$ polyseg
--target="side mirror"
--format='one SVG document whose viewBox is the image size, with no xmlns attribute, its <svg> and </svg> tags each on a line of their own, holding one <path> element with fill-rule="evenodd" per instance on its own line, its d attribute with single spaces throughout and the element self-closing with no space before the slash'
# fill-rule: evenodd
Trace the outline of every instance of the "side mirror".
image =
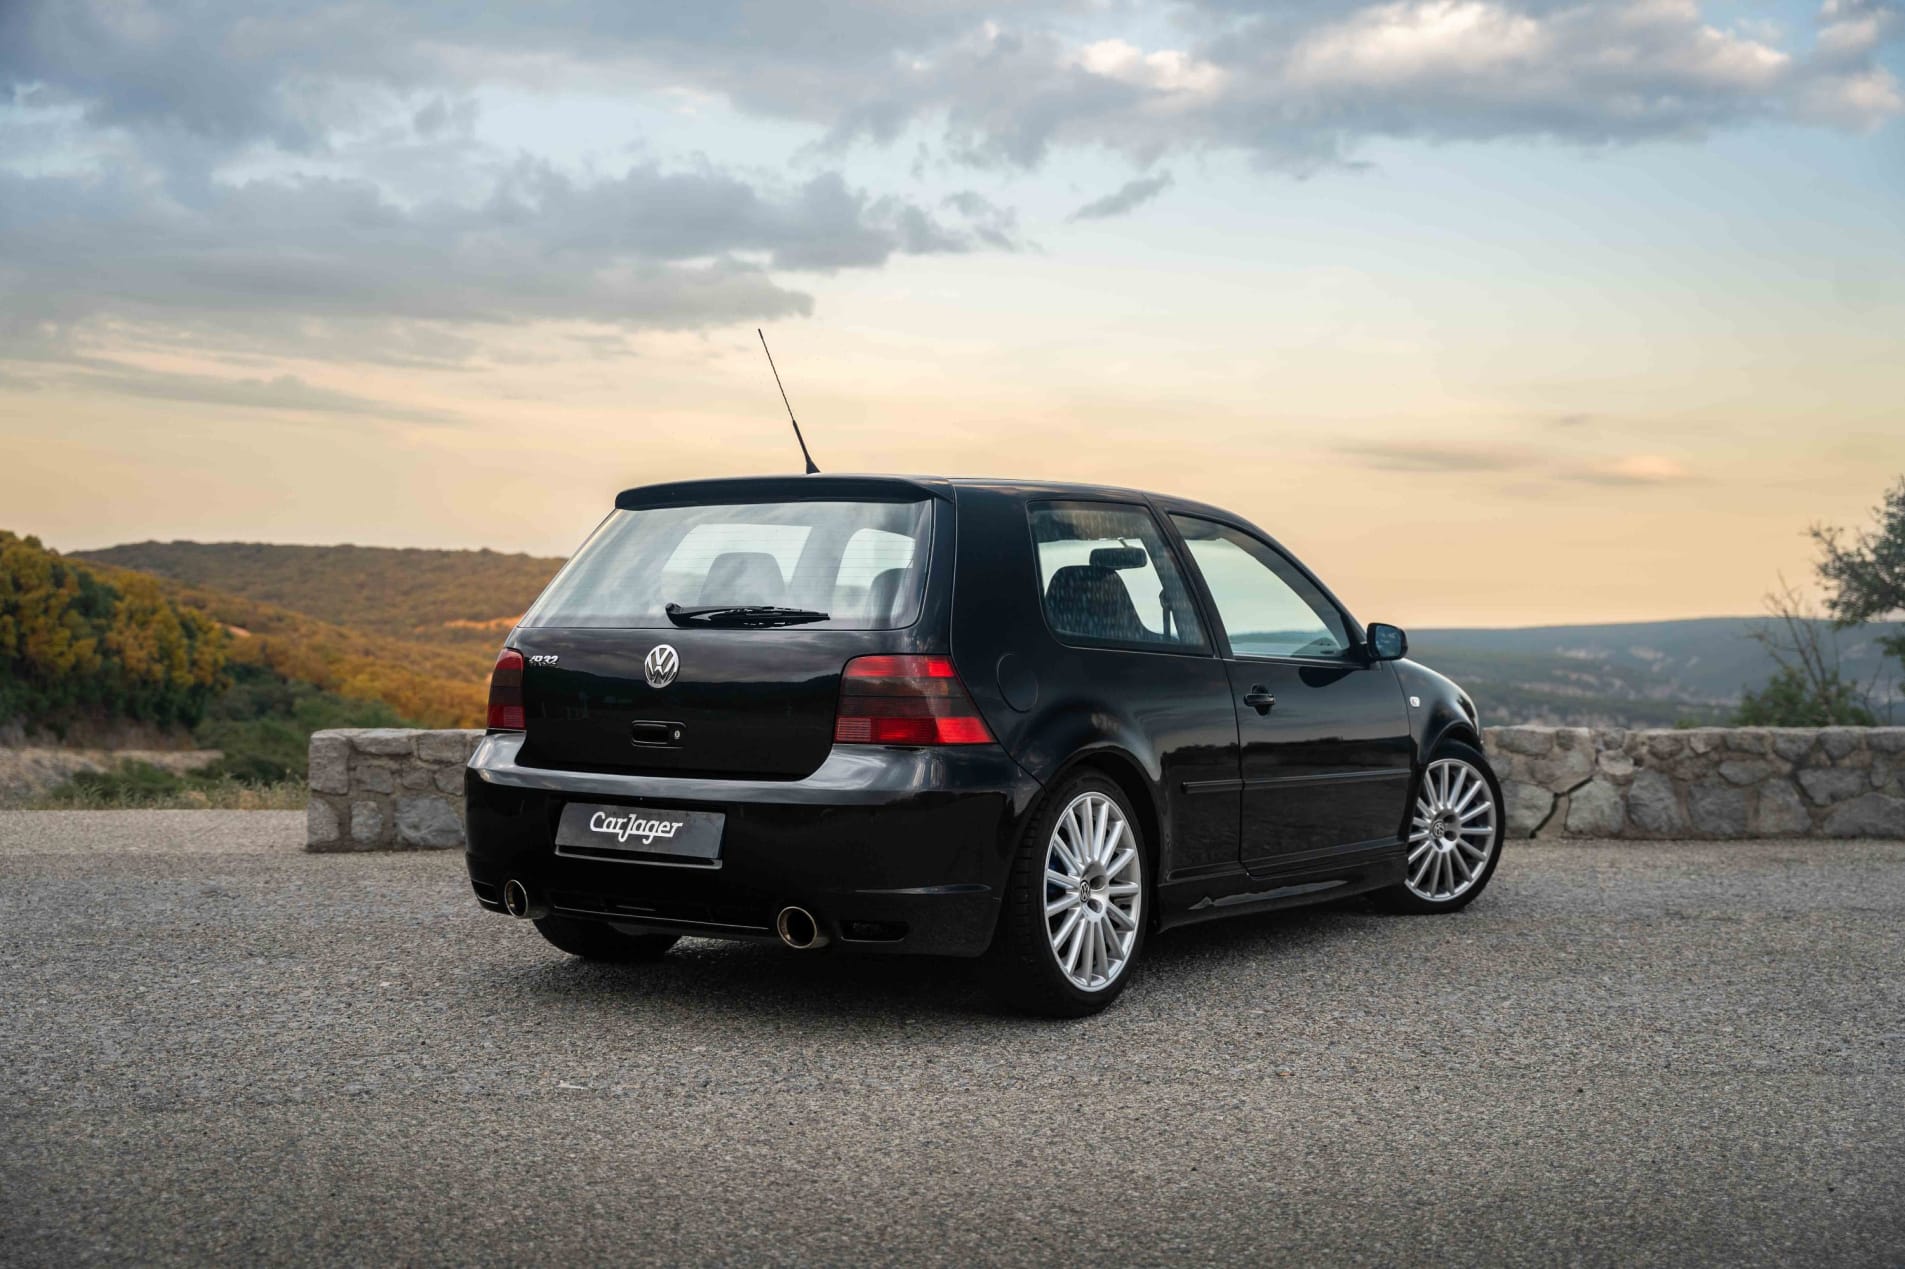
<svg viewBox="0 0 1905 1269">
<path fill-rule="evenodd" d="M 1371 659 L 1377 661 L 1397 660 L 1407 655 L 1408 648 L 1407 636 L 1401 628 L 1384 623 L 1371 623 L 1366 629 L 1366 646 Z"/>
</svg>

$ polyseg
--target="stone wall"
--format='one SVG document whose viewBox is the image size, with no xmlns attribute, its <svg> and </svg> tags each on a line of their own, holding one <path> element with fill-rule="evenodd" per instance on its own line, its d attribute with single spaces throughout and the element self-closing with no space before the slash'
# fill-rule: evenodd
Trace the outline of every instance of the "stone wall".
<svg viewBox="0 0 1905 1269">
<path fill-rule="evenodd" d="M 315 732 L 309 746 L 310 798 L 307 815 L 307 850 L 346 851 L 450 848 L 463 846 L 463 771 L 483 731 L 475 730 L 350 729 Z"/>
<path fill-rule="evenodd" d="M 1510 836 L 1610 838 L 1905 837 L 1905 728 L 1712 728 L 1666 730 L 1500 727 L 1485 732 L 1490 758 L 1503 786 Z"/>
<path fill-rule="evenodd" d="M 1488 751 L 1504 788 L 1509 836 L 1550 838 L 1905 837 L 1905 728 L 1619 730 L 1503 726 L 1487 730 Z M 483 732 L 374 729 L 321 731 L 311 737 L 308 848 L 314 851 L 447 848 L 462 846 L 462 771 Z"/>
</svg>

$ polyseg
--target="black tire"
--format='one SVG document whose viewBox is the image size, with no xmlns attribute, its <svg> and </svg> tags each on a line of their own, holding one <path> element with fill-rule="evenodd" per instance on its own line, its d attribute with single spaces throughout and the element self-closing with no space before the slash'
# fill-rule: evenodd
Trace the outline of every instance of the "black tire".
<svg viewBox="0 0 1905 1269">
<path fill-rule="evenodd" d="M 1476 875 L 1459 893 L 1438 897 L 1421 892 L 1433 886 L 1414 888 L 1409 884 L 1417 865 L 1409 864 L 1410 875 L 1403 881 L 1372 894 L 1372 901 L 1383 910 L 1400 913 L 1429 914 L 1459 911 L 1477 898 L 1490 882 L 1500 859 L 1505 832 L 1505 806 L 1500 785 L 1484 754 L 1471 745 L 1453 739 L 1439 744 L 1418 776 L 1410 795 L 1408 828 L 1404 832 L 1405 850 L 1416 849 L 1409 836 L 1421 828 L 1420 812 L 1424 805 L 1424 785 L 1436 763 L 1460 762 L 1480 776 L 1492 805 L 1493 838 Z"/>
<path fill-rule="evenodd" d="M 678 941 L 678 936 L 667 934 L 627 934 L 604 923 L 553 916 L 534 919 L 535 928 L 549 943 L 566 953 L 588 960 L 607 963 L 636 963 L 658 959 Z"/>
<path fill-rule="evenodd" d="M 1149 882 L 1151 860 L 1138 820 L 1124 793 L 1113 781 L 1097 774 L 1080 774 L 1050 791 L 1032 818 L 1015 854 L 987 967 L 996 996 L 1014 1010 L 1045 1017 L 1076 1018 L 1098 1013 L 1121 995 L 1141 960 L 1152 900 Z M 1134 850 L 1138 889 L 1134 931 L 1129 929 L 1130 947 L 1105 985 L 1088 989 L 1075 983 L 1059 962 L 1046 912 L 1049 891 L 1045 865 L 1053 836 L 1066 811 L 1087 794 L 1098 795 L 1115 805 L 1124 822 L 1129 848 Z M 1104 913 L 1109 899 L 1080 902 L 1095 913 Z"/>
</svg>

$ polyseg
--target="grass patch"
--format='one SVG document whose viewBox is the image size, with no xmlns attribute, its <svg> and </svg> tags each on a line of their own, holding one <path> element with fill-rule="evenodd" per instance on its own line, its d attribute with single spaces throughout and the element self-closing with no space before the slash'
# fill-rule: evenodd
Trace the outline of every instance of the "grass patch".
<svg viewBox="0 0 1905 1269">
<path fill-rule="evenodd" d="M 264 810 L 303 810 L 307 803 L 307 787 L 302 778 L 273 781 L 247 781 L 228 774 L 176 774 L 146 763 L 130 762 L 106 772 L 78 772 L 63 783 L 12 803 L 16 809 L 59 810 L 175 809 Z"/>
</svg>

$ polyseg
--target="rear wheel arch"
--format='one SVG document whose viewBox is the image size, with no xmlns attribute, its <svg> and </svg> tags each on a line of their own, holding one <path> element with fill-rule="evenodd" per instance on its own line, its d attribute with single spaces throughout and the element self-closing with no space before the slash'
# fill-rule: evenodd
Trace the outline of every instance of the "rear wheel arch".
<svg viewBox="0 0 1905 1269">
<path fill-rule="evenodd" d="M 1074 776 L 1088 772 L 1098 774 L 1112 781 L 1124 795 L 1136 816 L 1146 852 L 1147 874 L 1154 889 L 1162 847 L 1161 818 L 1150 780 L 1137 760 L 1121 749 L 1099 748 L 1075 756 L 1048 784 L 1048 788 L 1057 789 Z M 1152 919 L 1155 920 L 1156 904 L 1151 904 Z"/>
</svg>

